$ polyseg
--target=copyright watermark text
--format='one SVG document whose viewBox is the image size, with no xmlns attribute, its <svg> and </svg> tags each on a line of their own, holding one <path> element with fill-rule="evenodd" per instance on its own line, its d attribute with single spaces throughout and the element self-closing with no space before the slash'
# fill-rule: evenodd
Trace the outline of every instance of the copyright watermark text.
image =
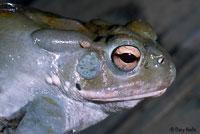
<svg viewBox="0 0 200 134">
<path fill-rule="evenodd" d="M 196 133 L 197 131 L 198 130 L 194 127 L 181 127 L 173 126 L 175 127 L 170 127 L 170 132 L 177 133 L 188 133 L 186 134 L 190 133 L 193 134 L 191 133 Z"/>
</svg>

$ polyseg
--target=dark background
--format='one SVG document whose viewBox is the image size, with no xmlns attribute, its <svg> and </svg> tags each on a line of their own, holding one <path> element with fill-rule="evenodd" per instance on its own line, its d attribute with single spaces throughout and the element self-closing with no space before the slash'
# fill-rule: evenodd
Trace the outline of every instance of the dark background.
<svg viewBox="0 0 200 134">
<path fill-rule="evenodd" d="M 31 7 L 33 7 L 59 14 L 66 17 L 88 21 L 95 18 L 99 18 L 118 24 L 123 24 L 133 19 L 141 18 L 147 21 L 152 25 L 159 36 L 159 43 L 163 46 L 170 52 L 177 68 L 177 77 L 175 81 L 165 94 L 159 98 L 147 99 L 134 108 L 130 110 L 112 115 L 104 121 L 79 133 L 82 134 L 157 134 L 200 134 L 200 0 L 0 0 L 0 2 L 8 2 L 19 3 Z M 192 131 L 182 132 L 178 131 L 178 129 L 187 129 Z"/>
</svg>

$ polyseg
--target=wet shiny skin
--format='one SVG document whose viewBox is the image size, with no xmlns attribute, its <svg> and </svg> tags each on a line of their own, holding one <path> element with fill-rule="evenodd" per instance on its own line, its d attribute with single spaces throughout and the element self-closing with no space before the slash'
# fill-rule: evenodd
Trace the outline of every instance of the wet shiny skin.
<svg viewBox="0 0 200 134">
<path fill-rule="evenodd" d="M 142 21 L 132 21 L 124 25 L 114 25 L 102 20 L 93 20 L 89 22 L 84 22 L 71 19 L 62 18 L 59 16 L 34 9 L 29 9 L 11 4 L 0 5 L 0 107 L 0 117 L 6 117 L 7 121 L 16 118 L 22 111 L 26 111 L 16 130 L 16 134 L 58 134 L 76 132 L 88 127 L 104 119 L 111 113 L 131 108 L 135 106 L 139 101 L 147 97 L 152 97 L 159 96 L 164 93 L 174 80 L 176 73 L 175 67 L 168 53 L 156 41 L 157 37 L 151 26 L 147 23 Z M 115 50 L 118 55 L 113 57 Z M 3 125 L 5 131 L 7 127 Z"/>
</svg>

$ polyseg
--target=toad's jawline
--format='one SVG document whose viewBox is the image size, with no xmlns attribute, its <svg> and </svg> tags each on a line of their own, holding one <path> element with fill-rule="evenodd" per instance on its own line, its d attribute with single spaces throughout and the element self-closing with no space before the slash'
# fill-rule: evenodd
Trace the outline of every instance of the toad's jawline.
<svg viewBox="0 0 200 134">
<path fill-rule="evenodd" d="M 82 97 L 83 97 L 89 100 L 96 101 L 110 102 L 115 101 L 123 101 L 136 100 L 145 98 L 150 97 L 156 97 L 160 96 L 164 93 L 166 92 L 167 88 L 160 90 L 147 93 L 135 95 L 131 96 L 119 97 L 119 94 L 117 97 L 117 94 L 113 92 L 108 93 L 100 92 L 96 93 L 98 92 L 86 91 L 82 91 L 81 93 Z"/>
</svg>

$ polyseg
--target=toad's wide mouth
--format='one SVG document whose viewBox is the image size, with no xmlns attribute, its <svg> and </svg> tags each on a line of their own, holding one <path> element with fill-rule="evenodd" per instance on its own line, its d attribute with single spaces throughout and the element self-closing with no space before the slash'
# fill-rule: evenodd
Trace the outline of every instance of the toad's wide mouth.
<svg viewBox="0 0 200 134">
<path fill-rule="evenodd" d="M 129 96 L 120 96 L 120 94 L 116 91 L 110 92 L 112 91 L 108 92 L 109 91 L 105 92 L 101 92 L 89 91 L 83 91 L 81 92 L 81 96 L 88 100 L 95 101 L 108 102 L 119 101 L 123 101 L 136 100 L 143 99 L 149 97 L 156 97 L 160 96 L 164 93 L 166 92 L 167 88 L 164 88 L 164 89 L 148 92 L 147 93 L 137 94 Z"/>
</svg>

